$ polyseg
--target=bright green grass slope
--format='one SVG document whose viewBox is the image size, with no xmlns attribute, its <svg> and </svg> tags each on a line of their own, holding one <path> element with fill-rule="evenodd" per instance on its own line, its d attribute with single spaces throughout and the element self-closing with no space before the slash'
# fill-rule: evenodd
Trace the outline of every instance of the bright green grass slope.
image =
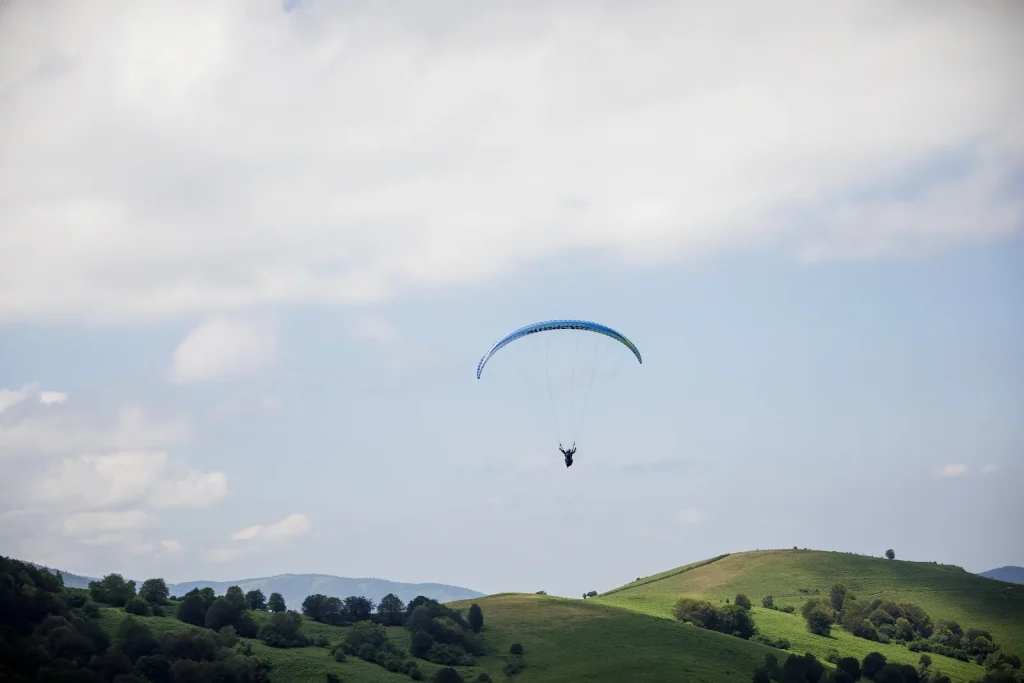
<svg viewBox="0 0 1024 683">
<path fill-rule="evenodd" d="M 377 664 L 366 662 L 351 656 L 343 663 L 334 662 L 329 648 L 310 647 L 289 649 L 270 648 L 257 640 L 243 639 L 252 645 L 254 653 L 269 660 L 273 666 L 270 675 L 272 683 L 322 683 L 327 673 L 337 674 L 344 683 L 396 683 L 400 681 L 411 683 L 411 679 L 405 674 L 392 673 Z M 333 645 L 343 640 L 347 629 L 315 622 L 304 617 L 303 630 L 308 637 L 324 636 Z M 140 619 L 156 634 L 186 631 L 192 627 L 172 617 L 146 617 Z M 101 612 L 100 622 L 108 632 L 113 634 L 120 622 L 126 615 L 122 609 L 104 608 Z M 388 629 L 389 640 L 401 649 L 408 651 L 410 637 L 408 631 L 401 627 L 392 627 Z M 428 682 L 439 666 L 422 660 L 416 661 Z M 468 682 L 474 679 L 481 667 L 456 667 Z M 265 613 L 253 613 L 258 623 L 270 617 Z"/>
<path fill-rule="evenodd" d="M 915 664 L 920 655 L 898 646 L 870 643 L 834 628 L 832 638 L 816 637 L 806 631 L 801 616 L 759 608 L 762 596 L 773 595 L 775 604 L 799 606 L 809 597 L 804 591 L 820 590 L 825 596 L 833 583 L 842 583 L 863 601 L 882 597 L 920 604 L 935 619 L 952 619 L 966 627 L 986 627 L 1005 650 L 1024 654 L 1024 590 L 1012 587 L 1007 593 L 1008 584 L 980 577 L 953 566 L 883 559 L 845 553 L 795 550 L 741 552 L 665 572 L 605 593 L 593 601 L 670 619 L 673 606 L 680 595 L 702 597 L 717 603 L 743 592 L 755 603 L 754 620 L 764 634 L 788 638 L 794 652 L 811 652 L 822 659 L 831 648 L 842 654 L 860 657 L 875 649 L 893 660 Z M 982 674 L 982 667 L 931 654 L 933 661 L 957 681 L 967 681 Z"/>
<path fill-rule="evenodd" d="M 765 646 L 637 612 L 583 600 L 520 594 L 501 594 L 448 604 L 463 611 L 473 602 L 479 603 L 484 615 L 484 633 L 490 656 L 480 662 L 495 681 L 508 680 L 502 672 L 504 657 L 512 643 L 519 642 L 524 646 L 527 668 L 514 678 L 522 683 L 577 683 L 619 681 L 658 683 L 685 681 L 693 683 L 748 683 L 755 667 L 763 663 L 765 654 L 774 651 Z"/>
</svg>

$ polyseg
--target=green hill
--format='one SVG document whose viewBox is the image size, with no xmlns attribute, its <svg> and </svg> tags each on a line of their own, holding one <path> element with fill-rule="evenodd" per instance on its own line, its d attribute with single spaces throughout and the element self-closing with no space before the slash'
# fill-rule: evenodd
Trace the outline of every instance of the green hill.
<svg viewBox="0 0 1024 683">
<path fill-rule="evenodd" d="M 593 601 L 665 618 L 672 618 L 672 607 L 683 594 L 720 603 L 743 592 L 754 602 L 754 621 L 765 635 L 788 638 L 794 652 L 810 652 L 822 659 L 833 648 L 843 655 L 862 657 L 870 651 L 880 651 L 890 660 L 916 664 L 919 654 L 897 645 L 884 645 L 857 638 L 835 627 L 830 638 L 811 635 L 799 614 L 789 614 L 760 607 L 762 596 L 773 595 L 775 604 L 799 607 L 816 592 L 827 596 L 832 585 L 841 582 L 862 601 L 887 598 L 915 603 L 924 608 L 935 620 L 954 620 L 964 628 L 977 627 L 988 629 L 1005 651 L 1024 654 L 1024 591 L 949 565 L 884 559 L 837 552 L 794 550 L 776 550 L 736 553 L 661 573 L 607 592 Z M 980 666 L 932 654 L 935 664 L 956 680 L 967 681 L 984 673 Z"/>
</svg>

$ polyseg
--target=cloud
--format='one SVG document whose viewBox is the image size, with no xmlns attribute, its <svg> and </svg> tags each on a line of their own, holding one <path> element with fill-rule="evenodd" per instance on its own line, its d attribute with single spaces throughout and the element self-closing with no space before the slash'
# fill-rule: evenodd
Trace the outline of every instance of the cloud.
<svg viewBox="0 0 1024 683">
<path fill-rule="evenodd" d="M 212 548 L 203 553 L 206 560 L 212 563 L 226 563 L 246 555 L 278 549 L 284 544 L 309 532 L 311 525 L 310 517 L 300 513 L 292 513 L 277 521 L 267 525 L 254 524 L 230 535 L 232 540 L 239 542 L 231 546 Z"/>
<path fill-rule="evenodd" d="M 679 511 L 674 514 L 672 518 L 675 523 L 682 525 L 695 525 L 700 523 L 706 519 L 706 515 L 704 511 L 696 508 L 688 508 Z"/>
<path fill-rule="evenodd" d="M 0 456 L 55 455 L 74 453 L 119 451 L 165 447 L 186 441 L 190 434 L 189 423 L 183 419 L 155 420 L 149 418 L 142 409 L 135 407 L 121 408 L 112 424 L 109 420 L 85 415 L 70 415 L 64 414 L 32 416 L 4 426 L 0 433 Z"/>
<path fill-rule="evenodd" d="M 161 547 L 168 551 L 173 552 L 180 552 L 183 548 L 181 543 L 176 540 L 161 540 L 159 542 Z"/>
<path fill-rule="evenodd" d="M 215 319 L 198 326 L 190 332 L 173 353 L 173 364 L 170 374 L 171 381 L 178 383 L 202 382 L 231 377 L 251 372 L 271 362 L 276 354 L 276 331 L 267 324 L 249 321 Z"/>
<path fill-rule="evenodd" d="M 350 326 L 351 333 L 359 340 L 370 343 L 379 351 L 388 355 L 391 369 L 395 373 L 432 362 L 436 355 L 423 345 L 401 335 L 391 322 L 381 315 L 368 315 L 356 319 Z"/>
<path fill-rule="evenodd" d="M 63 521 L 62 528 L 64 532 L 73 535 L 101 534 L 96 538 L 105 539 L 114 539 L 116 532 L 135 531 L 147 528 L 155 525 L 157 521 L 154 517 L 141 510 L 127 510 L 121 511 L 78 512 L 69 516 Z"/>
<path fill-rule="evenodd" d="M 128 452 L 103 455 L 88 455 L 65 459 L 59 464 L 51 468 L 47 476 L 31 485 L 28 490 L 29 499 L 38 504 L 60 504 L 92 509 L 115 507 L 128 504 L 143 504 L 155 508 L 207 508 L 223 498 L 227 492 L 227 478 L 223 472 L 207 472 L 179 467 L 170 467 L 167 454 L 162 452 Z"/>
<path fill-rule="evenodd" d="M 962 476 L 967 474 L 968 470 L 967 466 L 962 464 L 948 464 L 936 470 L 935 476 L 942 478 L 950 478 Z"/>
<path fill-rule="evenodd" d="M 33 384 L 27 384 L 16 390 L 4 388 L 0 388 L 0 414 L 24 401 L 34 390 L 37 385 Z"/>
<path fill-rule="evenodd" d="M 139 322 L 300 303 L 363 303 L 444 286 L 466 286 L 508 275 L 531 263 L 581 249 L 620 264 L 672 261 L 700 251 L 779 245 L 806 259 L 910 255 L 1020 232 L 1024 199 L 1018 184 L 1024 161 L 1024 80 L 1016 78 L 1022 8 L 1016 5 L 814 2 L 788 6 L 712 3 L 520 3 L 474 7 L 445 3 L 399 12 L 389 4 L 311 3 L 287 13 L 274 3 L 226 2 L 164 5 L 123 0 L 115 3 L 14 3 L 0 25 L 0 154 L 6 162 L 0 172 L 0 321 L 82 319 Z M 220 368 L 199 351 L 181 359 L 179 379 L 208 377 Z M 146 45 L 146 64 L 133 58 Z"/>
<path fill-rule="evenodd" d="M 311 526 L 310 520 L 306 515 L 298 513 L 291 513 L 277 522 L 266 526 L 254 525 L 233 534 L 231 539 L 248 541 L 255 539 L 261 541 L 274 541 L 283 540 L 307 533 Z"/>
<path fill-rule="evenodd" d="M 212 409 L 213 418 L 224 419 L 256 414 L 268 414 L 277 411 L 281 406 L 280 398 L 272 394 L 265 394 L 258 396 L 236 396 L 223 399 Z"/>
<path fill-rule="evenodd" d="M 39 392 L 39 402 L 45 405 L 53 405 L 65 403 L 68 397 L 68 394 L 64 392 L 48 391 Z"/>
<path fill-rule="evenodd" d="M 693 470 L 698 464 L 689 460 L 674 458 L 665 459 L 643 462 L 638 462 L 625 465 L 621 468 L 623 471 L 638 474 L 642 473 L 665 474 Z"/>
<path fill-rule="evenodd" d="M 986 464 L 981 469 L 981 474 L 986 475 L 993 474 L 1000 470 L 999 466 L 992 464 Z"/>
</svg>

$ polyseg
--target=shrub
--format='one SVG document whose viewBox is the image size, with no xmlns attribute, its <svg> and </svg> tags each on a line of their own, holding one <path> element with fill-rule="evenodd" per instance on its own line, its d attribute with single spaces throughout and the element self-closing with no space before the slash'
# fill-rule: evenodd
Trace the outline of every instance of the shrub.
<svg viewBox="0 0 1024 683">
<path fill-rule="evenodd" d="M 443 667 L 445 668 L 438 669 L 432 679 L 434 683 L 463 683 L 464 679 L 462 677 L 454 668 L 448 667 Z"/>
<path fill-rule="evenodd" d="M 411 640 L 410 647 L 410 654 L 415 657 L 424 658 L 434 644 L 434 639 L 430 634 L 421 630 L 415 632 Z"/>
<path fill-rule="evenodd" d="M 854 657 L 845 657 L 840 659 L 836 663 L 836 669 L 846 672 L 855 682 L 861 678 L 861 667 L 859 661 Z"/>
<path fill-rule="evenodd" d="M 779 612 L 780 611 L 784 613 L 795 613 L 795 607 L 790 605 L 786 605 L 779 608 Z"/>
<path fill-rule="evenodd" d="M 862 663 L 861 672 L 862 677 L 873 680 L 876 673 L 882 669 L 887 663 L 885 656 L 877 652 L 873 652 L 866 655 Z"/>
<path fill-rule="evenodd" d="M 325 679 L 326 683 L 341 683 L 341 679 L 336 674 L 330 673 L 325 673 Z"/>
<path fill-rule="evenodd" d="M 476 683 L 492 683 L 492 678 L 485 672 L 481 672 L 476 679 Z"/>
<path fill-rule="evenodd" d="M 830 649 L 826 654 L 825 659 L 828 663 L 837 664 L 840 659 L 840 655 L 836 649 Z"/>
<path fill-rule="evenodd" d="M 503 672 L 510 677 L 519 673 L 526 668 L 526 663 L 524 658 L 520 656 L 512 656 L 503 668 Z"/>
<path fill-rule="evenodd" d="M 770 609 L 775 609 L 774 601 L 772 595 L 767 595 L 762 598 L 762 607 Z"/>
<path fill-rule="evenodd" d="M 707 601 L 682 596 L 677 602 L 674 609 L 674 614 L 677 620 L 693 624 L 699 627 L 711 629 L 716 629 L 718 625 L 718 613 L 715 606 Z"/>
<path fill-rule="evenodd" d="M 763 644 L 777 649 L 788 650 L 791 646 L 789 641 L 784 638 L 780 638 L 776 639 L 760 633 L 757 633 L 750 638 L 751 641 Z"/>
<path fill-rule="evenodd" d="M 134 597 L 126 601 L 124 609 L 126 613 L 138 616 L 148 616 L 152 613 L 147 602 L 137 597 Z"/>
<path fill-rule="evenodd" d="M 748 596 L 741 593 L 736 595 L 734 602 L 737 605 L 748 611 L 752 609 L 752 604 Z"/>
<path fill-rule="evenodd" d="M 523 646 L 519 643 L 515 643 L 510 646 L 509 652 L 513 655 L 524 655 L 524 650 Z"/>
</svg>

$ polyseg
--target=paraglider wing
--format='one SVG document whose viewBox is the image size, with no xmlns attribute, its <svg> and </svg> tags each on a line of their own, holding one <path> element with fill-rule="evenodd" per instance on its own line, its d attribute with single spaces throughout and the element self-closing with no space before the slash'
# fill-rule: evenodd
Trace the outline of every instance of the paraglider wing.
<svg viewBox="0 0 1024 683">
<path fill-rule="evenodd" d="M 621 343 L 631 350 L 641 365 L 642 357 L 636 346 L 625 336 L 609 327 L 598 323 L 580 320 L 553 320 L 531 324 L 514 331 L 497 341 L 479 361 L 476 374 L 479 380 L 485 365 L 494 354 L 509 343 L 528 335 L 551 330 L 581 330 L 593 332 L 607 336 Z"/>
</svg>

